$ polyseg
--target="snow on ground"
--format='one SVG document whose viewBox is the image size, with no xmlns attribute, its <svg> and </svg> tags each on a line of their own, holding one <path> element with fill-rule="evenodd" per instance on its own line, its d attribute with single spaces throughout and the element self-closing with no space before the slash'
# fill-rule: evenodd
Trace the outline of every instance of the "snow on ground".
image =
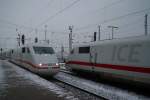
<svg viewBox="0 0 150 100">
<path fill-rule="evenodd" d="M 8 85 L 6 82 L 3 69 L 2 66 L 2 60 L 0 60 L 0 96 L 6 94 L 4 93 L 8 91 L 5 90 Z"/>
</svg>

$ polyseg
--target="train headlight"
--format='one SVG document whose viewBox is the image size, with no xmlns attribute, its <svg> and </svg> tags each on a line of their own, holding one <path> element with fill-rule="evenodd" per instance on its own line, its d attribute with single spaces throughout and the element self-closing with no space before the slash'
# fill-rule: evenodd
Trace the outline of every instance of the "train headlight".
<svg viewBox="0 0 150 100">
<path fill-rule="evenodd" d="M 57 64 L 56 62 L 56 66 L 59 66 L 58 62 Z"/>
<path fill-rule="evenodd" d="M 40 66 L 42 66 L 41 62 L 39 65 Z"/>
<path fill-rule="evenodd" d="M 47 64 L 43 64 L 41 63 L 37 65 L 40 67 L 47 67 L 49 65 Z"/>
</svg>

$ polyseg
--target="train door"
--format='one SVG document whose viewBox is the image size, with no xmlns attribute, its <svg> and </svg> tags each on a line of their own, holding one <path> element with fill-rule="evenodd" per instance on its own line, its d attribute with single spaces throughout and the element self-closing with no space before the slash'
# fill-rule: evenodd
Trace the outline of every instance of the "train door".
<svg viewBox="0 0 150 100">
<path fill-rule="evenodd" d="M 26 48 L 24 47 L 22 47 L 22 58 L 20 59 L 25 60 L 24 57 L 25 59 Z"/>
<path fill-rule="evenodd" d="M 26 49 L 26 60 L 31 61 L 32 61 L 31 50 L 30 46 L 29 48 L 28 46 Z"/>
<path fill-rule="evenodd" d="M 18 59 L 21 60 L 22 58 L 22 50 L 23 49 L 19 48 L 17 50 Z"/>
<path fill-rule="evenodd" d="M 90 62 L 92 66 L 92 70 L 93 72 L 95 68 L 95 64 L 97 63 L 97 54 L 96 49 L 93 45 L 90 49 Z"/>
</svg>

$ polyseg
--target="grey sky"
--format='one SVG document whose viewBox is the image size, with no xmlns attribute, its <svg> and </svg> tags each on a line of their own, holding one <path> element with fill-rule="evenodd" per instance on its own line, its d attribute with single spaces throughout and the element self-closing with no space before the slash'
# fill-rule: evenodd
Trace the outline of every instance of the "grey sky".
<svg viewBox="0 0 150 100">
<path fill-rule="evenodd" d="M 11 48 L 15 46 L 16 42 L 15 38 L 17 37 L 16 28 L 23 34 L 25 34 L 27 38 L 33 38 L 37 35 L 41 40 L 44 39 L 44 25 L 47 25 L 48 34 L 47 37 L 54 47 L 60 47 L 61 45 L 68 46 L 68 32 L 69 34 L 68 28 L 69 24 L 74 26 L 73 30 L 74 42 L 83 42 L 90 41 L 94 31 L 98 30 L 97 26 L 101 24 L 101 29 L 102 39 L 110 38 L 111 30 L 106 26 L 112 25 L 120 27 L 118 30 L 115 30 L 115 38 L 129 36 L 140 35 L 144 34 L 144 17 L 145 13 L 150 13 L 150 9 L 140 13 L 128 15 L 127 14 L 145 9 L 150 8 L 150 0 L 80 0 L 69 8 L 60 13 L 57 13 L 77 0 L 0 0 L 0 47 L 7 48 Z M 150 17 L 148 17 L 148 24 L 150 24 Z M 39 30 L 37 34 L 35 34 L 35 29 Z M 49 18 L 53 16 L 55 16 L 49 20 L 46 20 Z M 150 27 L 148 25 L 148 32 Z M 8 40 L 9 36 L 11 39 Z M 122 16 L 127 15 L 126 17 Z M 60 48 L 56 49 L 59 50 Z M 42 23 L 45 22 L 47 23 Z"/>
</svg>

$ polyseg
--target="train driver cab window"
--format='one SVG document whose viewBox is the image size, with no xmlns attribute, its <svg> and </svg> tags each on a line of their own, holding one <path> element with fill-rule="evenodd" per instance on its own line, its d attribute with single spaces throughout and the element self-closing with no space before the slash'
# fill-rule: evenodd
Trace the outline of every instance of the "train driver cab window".
<svg viewBox="0 0 150 100">
<path fill-rule="evenodd" d="M 55 53 L 52 47 L 33 47 L 33 49 L 36 55 L 37 54 L 54 54 Z"/>
<path fill-rule="evenodd" d="M 90 47 L 89 46 L 87 47 L 79 47 L 79 53 L 89 53 L 90 51 Z"/>
<path fill-rule="evenodd" d="M 25 53 L 25 47 L 22 47 L 22 53 Z"/>
</svg>

